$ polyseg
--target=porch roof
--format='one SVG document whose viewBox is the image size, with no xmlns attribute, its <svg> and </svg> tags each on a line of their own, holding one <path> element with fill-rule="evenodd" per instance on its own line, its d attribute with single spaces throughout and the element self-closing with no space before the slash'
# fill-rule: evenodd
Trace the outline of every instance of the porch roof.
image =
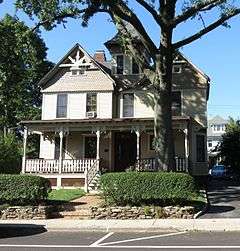
<svg viewBox="0 0 240 251">
<path fill-rule="evenodd" d="M 74 129 L 89 130 L 94 130 L 94 128 L 102 128 L 106 130 L 131 129 L 135 128 L 144 129 L 153 129 L 154 122 L 154 118 L 111 118 L 101 119 L 95 118 L 97 119 L 63 119 L 43 120 L 23 121 L 19 123 L 27 127 L 30 129 L 38 131 L 46 131 L 50 130 L 51 131 L 57 128 L 64 127 L 74 130 Z M 179 126 L 187 125 L 191 118 L 192 117 L 186 116 L 173 116 L 172 120 L 173 120 L 173 128 L 179 128 Z"/>
</svg>

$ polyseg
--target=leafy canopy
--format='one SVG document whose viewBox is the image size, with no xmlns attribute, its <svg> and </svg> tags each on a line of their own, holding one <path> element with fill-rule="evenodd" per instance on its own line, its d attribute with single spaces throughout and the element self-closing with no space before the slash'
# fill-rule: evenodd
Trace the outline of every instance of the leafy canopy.
<svg viewBox="0 0 240 251">
<path fill-rule="evenodd" d="M 0 21 L 0 35 L 1 39 L 0 48 L 0 123 L 0 129 L 8 127 L 15 127 L 20 120 L 25 119 L 31 119 L 40 115 L 40 106 L 41 102 L 40 89 L 37 85 L 38 82 L 50 68 L 52 64 L 46 60 L 46 53 L 47 49 L 43 41 L 39 36 L 37 32 L 33 31 L 15 17 L 7 15 L 2 19 Z"/>
<path fill-rule="evenodd" d="M 222 137 L 222 141 L 220 145 L 220 154 L 224 159 L 225 164 L 232 166 L 233 168 L 237 168 L 240 172 L 240 126 L 239 121 L 235 121 L 234 119 L 230 118 L 230 121 L 226 128 L 226 132 Z"/>
</svg>

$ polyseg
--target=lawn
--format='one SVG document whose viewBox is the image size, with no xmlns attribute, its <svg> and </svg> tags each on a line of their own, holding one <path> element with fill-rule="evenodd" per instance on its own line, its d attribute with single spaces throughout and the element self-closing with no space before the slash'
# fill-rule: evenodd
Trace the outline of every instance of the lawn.
<svg viewBox="0 0 240 251">
<path fill-rule="evenodd" d="M 48 200 L 53 201 L 60 201 L 67 202 L 83 196 L 85 195 L 85 192 L 81 189 L 62 189 L 58 190 L 53 190 L 49 193 L 48 198 Z"/>
</svg>

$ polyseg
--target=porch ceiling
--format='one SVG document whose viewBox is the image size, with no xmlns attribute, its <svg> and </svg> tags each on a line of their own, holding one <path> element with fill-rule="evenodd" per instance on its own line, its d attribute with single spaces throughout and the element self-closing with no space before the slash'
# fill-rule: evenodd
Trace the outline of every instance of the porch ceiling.
<svg viewBox="0 0 240 251">
<path fill-rule="evenodd" d="M 68 128 L 73 131 L 74 130 L 79 130 L 88 131 L 97 129 L 112 130 L 123 130 L 121 129 L 131 130 L 135 128 L 138 129 L 153 129 L 154 122 L 154 118 L 114 118 L 110 119 L 64 119 L 44 120 L 26 121 L 22 121 L 21 124 L 26 127 L 33 130 L 48 131 L 56 130 L 56 128 L 62 128 L 60 127 Z M 180 127 L 182 128 L 187 126 L 188 122 L 192 119 L 188 116 L 173 116 L 173 127 L 177 129 Z"/>
</svg>

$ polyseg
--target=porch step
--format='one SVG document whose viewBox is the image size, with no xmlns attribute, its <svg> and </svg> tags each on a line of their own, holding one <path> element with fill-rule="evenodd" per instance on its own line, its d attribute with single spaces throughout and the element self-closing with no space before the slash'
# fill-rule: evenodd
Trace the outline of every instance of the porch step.
<svg viewBox="0 0 240 251">
<path fill-rule="evenodd" d="M 92 181 L 89 185 L 89 192 L 91 193 L 95 192 L 94 193 L 96 192 L 97 194 L 100 187 L 100 183 L 99 185 L 101 174 L 99 173 L 97 173 L 95 177 L 94 177 Z"/>
<path fill-rule="evenodd" d="M 90 209 L 78 209 L 80 210 L 72 211 L 67 211 L 53 212 L 51 215 L 52 218 L 56 218 L 73 219 L 90 219 L 91 217 L 91 213 Z"/>
</svg>

